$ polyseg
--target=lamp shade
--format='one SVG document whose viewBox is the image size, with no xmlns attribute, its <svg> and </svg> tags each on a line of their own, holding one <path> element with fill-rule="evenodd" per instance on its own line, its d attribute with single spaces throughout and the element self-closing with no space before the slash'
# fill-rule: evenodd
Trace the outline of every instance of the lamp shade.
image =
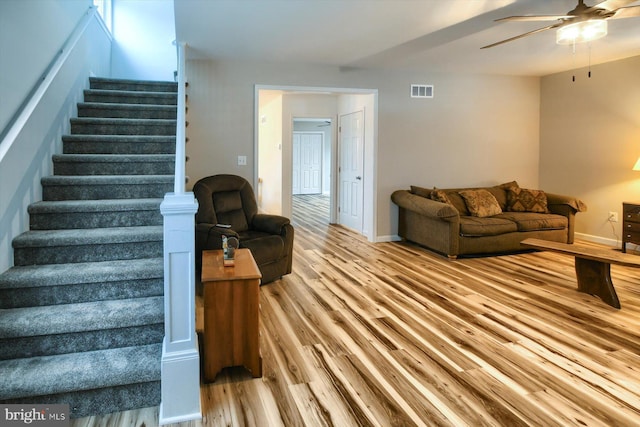
<svg viewBox="0 0 640 427">
<path fill-rule="evenodd" d="M 640 171 L 640 156 L 635 163 L 632 169 L 632 170 L 636 171 Z"/>
<path fill-rule="evenodd" d="M 557 44 L 565 45 L 596 40 L 607 35 L 607 31 L 608 25 L 606 20 L 602 19 L 595 20 L 587 20 L 578 22 L 558 28 L 556 34 L 556 40 Z"/>
</svg>

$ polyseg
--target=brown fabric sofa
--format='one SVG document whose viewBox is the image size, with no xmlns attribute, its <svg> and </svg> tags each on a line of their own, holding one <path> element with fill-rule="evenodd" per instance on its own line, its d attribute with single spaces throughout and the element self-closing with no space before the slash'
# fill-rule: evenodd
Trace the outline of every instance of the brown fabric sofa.
<svg viewBox="0 0 640 427">
<path fill-rule="evenodd" d="M 203 178 L 194 185 L 193 191 L 199 205 L 196 220 L 195 238 L 196 242 L 196 267 L 200 271 L 202 250 L 222 249 L 222 235 L 238 238 L 240 248 L 249 248 L 262 274 L 262 285 L 276 280 L 292 271 L 292 258 L 294 231 L 289 219 L 281 216 L 258 213 L 258 208 L 252 187 L 244 178 L 234 175 L 221 174 Z M 229 228 L 221 227 L 220 224 L 231 226 Z"/>
<path fill-rule="evenodd" d="M 574 197 L 545 193 L 539 190 L 523 189 L 514 181 L 493 187 L 446 189 L 428 189 L 412 185 L 411 190 L 397 190 L 391 196 L 392 201 L 399 206 L 399 217 L 398 234 L 405 239 L 452 258 L 464 255 L 496 254 L 525 250 L 519 243 L 524 239 L 532 237 L 566 243 L 573 243 L 574 236 L 575 214 L 586 210 L 586 204 Z M 487 192 L 494 198 L 488 202 L 491 207 L 485 212 L 475 206 L 474 196 L 479 195 L 486 196 Z"/>
</svg>

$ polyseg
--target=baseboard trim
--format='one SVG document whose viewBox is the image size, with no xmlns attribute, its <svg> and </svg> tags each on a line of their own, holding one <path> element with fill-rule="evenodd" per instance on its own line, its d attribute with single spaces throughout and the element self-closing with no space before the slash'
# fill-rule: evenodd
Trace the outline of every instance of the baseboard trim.
<svg viewBox="0 0 640 427">
<path fill-rule="evenodd" d="M 574 235 L 576 239 L 584 240 L 590 242 L 602 244 L 612 247 L 621 248 L 621 243 L 618 239 L 614 239 L 582 233 L 577 233 L 577 231 Z M 627 243 L 627 249 L 635 250 L 639 250 L 640 246 L 631 243 Z"/>
<path fill-rule="evenodd" d="M 380 243 L 383 242 L 391 242 L 400 241 L 403 239 L 398 235 L 384 235 L 382 236 L 377 236 L 376 242 Z"/>
</svg>

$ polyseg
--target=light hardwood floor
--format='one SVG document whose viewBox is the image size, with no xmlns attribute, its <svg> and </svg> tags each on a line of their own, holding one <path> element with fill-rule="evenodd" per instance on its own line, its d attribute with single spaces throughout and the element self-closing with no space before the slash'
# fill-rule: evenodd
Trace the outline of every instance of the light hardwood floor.
<svg viewBox="0 0 640 427">
<path fill-rule="evenodd" d="M 183 426 L 525 426 L 640 426 L 640 271 L 612 265 L 612 276 L 623 308 L 617 311 L 596 298 L 578 292 L 572 257 L 544 252 L 451 261 L 412 244 L 399 242 L 373 244 L 344 228 L 327 224 L 326 205 L 313 196 L 295 196 L 293 221 L 296 228 L 293 273 L 279 281 L 261 287 L 261 346 L 263 357 L 263 378 L 253 379 L 241 369 L 224 370 L 215 383 L 202 385 L 203 420 L 179 424 Z M 158 408 L 147 409 L 75 420 L 72 426 L 152 426 L 158 423 Z"/>
</svg>

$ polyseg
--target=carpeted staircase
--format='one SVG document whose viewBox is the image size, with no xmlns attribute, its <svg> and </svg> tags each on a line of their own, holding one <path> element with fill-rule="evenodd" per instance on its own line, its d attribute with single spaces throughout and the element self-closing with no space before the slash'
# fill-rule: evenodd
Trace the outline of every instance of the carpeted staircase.
<svg viewBox="0 0 640 427">
<path fill-rule="evenodd" d="M 42 179 L 43 201 L 29 206 L 30 229 L 13 240 L 15 266 L 0 275 L 0 403 L 69 403 L 72 418 L 158 405 L 160 401 L 161 344 L 164 335 L 163 288 L 163 227 L 159 206 L 165 193 L 173 191 L 177 93 L 177 84 L 169 82 L 141 82 L 92 78 L 83 102 L 78 105 L 78 118 L 71 119 L 71 134 L 63 137 L 63 154 L 53 156 L 54 175 Z"/>
</svg>

